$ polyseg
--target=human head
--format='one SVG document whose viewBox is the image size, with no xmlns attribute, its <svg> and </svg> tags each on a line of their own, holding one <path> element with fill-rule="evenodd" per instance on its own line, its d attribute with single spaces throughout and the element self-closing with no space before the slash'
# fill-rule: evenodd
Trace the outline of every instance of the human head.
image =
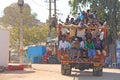
<svg viewBox="0 0 120 80">
<path fill-rule="evenodd" d="M 75 42 L 79 42 L 78 38 L 75 38 L 74 40 Z"/>
<path fill-rule="evenodd" d="M 68 15 L 67 18 L 70 18 L 70 15 Z"/>
<path fill-rule="evenodd" d="M 96 37 L 96 40 L 100 40 L 100 36 L 98 34 Z"/>
<path fill-rule="evenodd" d="M 91 40 L 89 37 L 87 40 L 90 44 Z"/>
<path fill-rule="evenodd" d="M 66 36 L 64 35 L 62 35 L 62 41 L 65 41 Z"/>
<path fill-rule="evenodd" d="M 88 9 L 87 12 L 88 13 L 91 11 Z"/>
</svg>

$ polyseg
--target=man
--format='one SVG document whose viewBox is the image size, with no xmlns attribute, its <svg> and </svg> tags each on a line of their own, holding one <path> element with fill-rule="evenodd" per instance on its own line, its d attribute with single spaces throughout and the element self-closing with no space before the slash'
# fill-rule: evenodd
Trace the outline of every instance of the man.
<svg viewBox="0 0 120 80">
<path fill-rule="evenodd" d="M 85 34 L 86 39 L 89 40 L 87 39 L 92 39 L 91 29 L 90 31 L 90 29 L 86 29 Z"/>
<path fill-rule="evenodd" d="M 73 54 L 75 53 L 79 54 L 77 56 L 77 59 L 79 59 L 80 53 L 80 43 L 78 39 L 79 38 L 75 38 L 75 39 L 72 43 L 72 59 L 74 57 Z"/>
<path fill-rule="evenodd" d="M 71 44 L 72 40 L 72 35 L 70 35 L 70 31 L 67 31 L 67 35 L 66 36 L 67 39 Z"/>
<path fill-rule="evenodd" d="M 70 15 L 68 15 L 66 19 L 66 20 L 65 24 L 68 25 L 70 20 L 69 21 Z"/>
<path fill-rule="evenodd" d="M 95 51 L 96 49 L 97 54 L 101 54 L 102 53 L 105 57 L 106 55 L 106 51 L 105 51 L 103 46 L 103 42 L 101 41 L 99 36 L 97 36 L 95 42 L 94 40 L 95 47 Z"/>
<path fill-rule="evenodd" d="M 71 56 L 71 42 L 68 40 L 66 40 L 66 53 L 70 55 L 68 56 Z"/>
<path fill-rule="evenodd" d="M 93 41 L 89 38 L 85 43 L 85 47 L 88 51 L 88 55 L 91 59 L 92 61 L 95 54 L 96 55 L 95 47 Z"/>
<path fill-rule="evenodd" d="M 85 47 L 86 38 L 85 37 L 81 39 L 83 40 L 80 42 L 81 53 L 81 56 L 87 56 L 87 53 Z"/>
<path fill-rule="evenodd" d="M 62 38 L 59 42 L 59 49 L 63 55 L 63 53 L 65 53 L 66 46 L 66 42 L 65 37 L 66 39 L 65 35 L 62 35 Z"/>
<path fill-rule="evenodd" d="M 100 40 L 99 35 L 98 35 L 95 40 L 94 43 L 96 52 L 99 54 L 101 54 L 101 53 L 103 49 L 102 41 Z"/>
</svg>

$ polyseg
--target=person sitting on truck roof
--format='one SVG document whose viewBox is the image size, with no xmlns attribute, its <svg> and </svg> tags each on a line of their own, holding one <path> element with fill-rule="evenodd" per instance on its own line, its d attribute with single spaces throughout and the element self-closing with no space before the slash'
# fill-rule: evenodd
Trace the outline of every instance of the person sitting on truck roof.
<svg viewBox="0 0 120 80">
<path fill-rule="evenodd" d="M 66 20 L 65 24 L 68 25 L 70 20 L 68 19 L 70 19 L 70 15 L 68 15 L 66 19 Z"/>
<path fill-rule="evenodd" d="M 97 11 L 95 10 L 92 15 L 93 20 L 96 20 L 97 18 Z"/>
<path fill-rule="evenodd" d="M 80 17 L 80 13 L 78 13 L 77 16 L 76 21 L 80 21 L 81 20 Z"/>
<path fill-rule="evenodd" d="M 85 21 L 81 20 L 78 25 L 80 28 L 84 27 L 84 22 Z"/>
<path fill-rule="evenodd" d="M 95 54 L 96 55 L 95 47 L 93 41 L 89 38 L 85 43 L 85 47 L 88 51 L 88 55 L 92 60 Z"/>
<path fill-rule="evenodd" d="M 72 54 L 71 52 L 72 56 L 72 59 L 74 57 L 74 53 L 78 53 L 77 58 L 78 59 L 80 55 L 80 43 L 78 39 L 79 38 L 75 38 L 71 45 L 72 45 Z"/>
<path fill-rule="evenodd" d="M 71 24 L 75 24 L 74 19 L 75 18 L 71 18 L 69 23 Z"/>
</svg>

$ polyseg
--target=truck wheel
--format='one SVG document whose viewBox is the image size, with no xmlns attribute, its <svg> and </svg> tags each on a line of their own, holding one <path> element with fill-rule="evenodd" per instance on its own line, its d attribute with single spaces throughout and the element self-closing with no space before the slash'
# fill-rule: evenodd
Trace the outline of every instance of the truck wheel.
<svg viewBox="0 0 120 80">
<path fill-rule="evenodd" d="M 66 69 L 64 69 L 64 65 L 62 63 L 61 65 L 61 73 L 62 75 L 66 75 Z"/>
<path fill-rule="evenodd" d="M 71 69 L 67 69 L 69 70 L 66 70 L 66 75 L 71 75 Z"/>
<path fill-rule="evenodd" d="M 65 69 L 61 69 L 61 73 L 62 75 L 66 75 L 66 70 Z"/>
<path fill-rule="evenodd" d="M 99 67 L 94 67 L 93 70 L 93 76 L 102 76 L 103 74 L 103 69 L 100 65 Z"/>
<path fill-rule="evenodd" d="M 71 75 L 71 68 L 68 68 L 67 69 L 68 65 L 61 65 L 61 74 L 64 75 Z"/>
</svg>

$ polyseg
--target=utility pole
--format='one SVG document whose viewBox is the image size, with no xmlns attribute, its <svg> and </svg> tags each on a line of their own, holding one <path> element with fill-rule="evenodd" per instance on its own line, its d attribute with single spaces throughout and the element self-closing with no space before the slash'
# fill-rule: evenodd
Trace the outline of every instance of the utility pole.
<svg viewBox="0 0 120 80">
<path fill-rule="evenodd" d="M 20 27 L 19 25 L 20 31 L 20 52 L 19 50 L 20 58 L 20 64 L 23 64 L 23 59 L 22 61 L 23 53 L 23 10 L 24 0 L 18 0 L 18 5 L 20 8 Z"/>
<path fill-rule="evenodd" d="M 57 22 L 56 15 L 56 0 L 49 0 L 49 28 L 48 37 L 52 36 L 51 35 L 51 31 L 52 27 L 56 27 L 55 19 Z M 53 8 L 54 12 L 54 16 L 51 16 L 52 12 L 52 3 L 54 3 L 54 10 Z"/>
<path fill-rule="evenodd" d="M 56 19 L 56 0 L 54 0 L 54 13 Z"/>
<path fill-rule="evenodd" d="M 51 18 L 51 0 L 49 0 L 49 21 Z"/>
</svg>

